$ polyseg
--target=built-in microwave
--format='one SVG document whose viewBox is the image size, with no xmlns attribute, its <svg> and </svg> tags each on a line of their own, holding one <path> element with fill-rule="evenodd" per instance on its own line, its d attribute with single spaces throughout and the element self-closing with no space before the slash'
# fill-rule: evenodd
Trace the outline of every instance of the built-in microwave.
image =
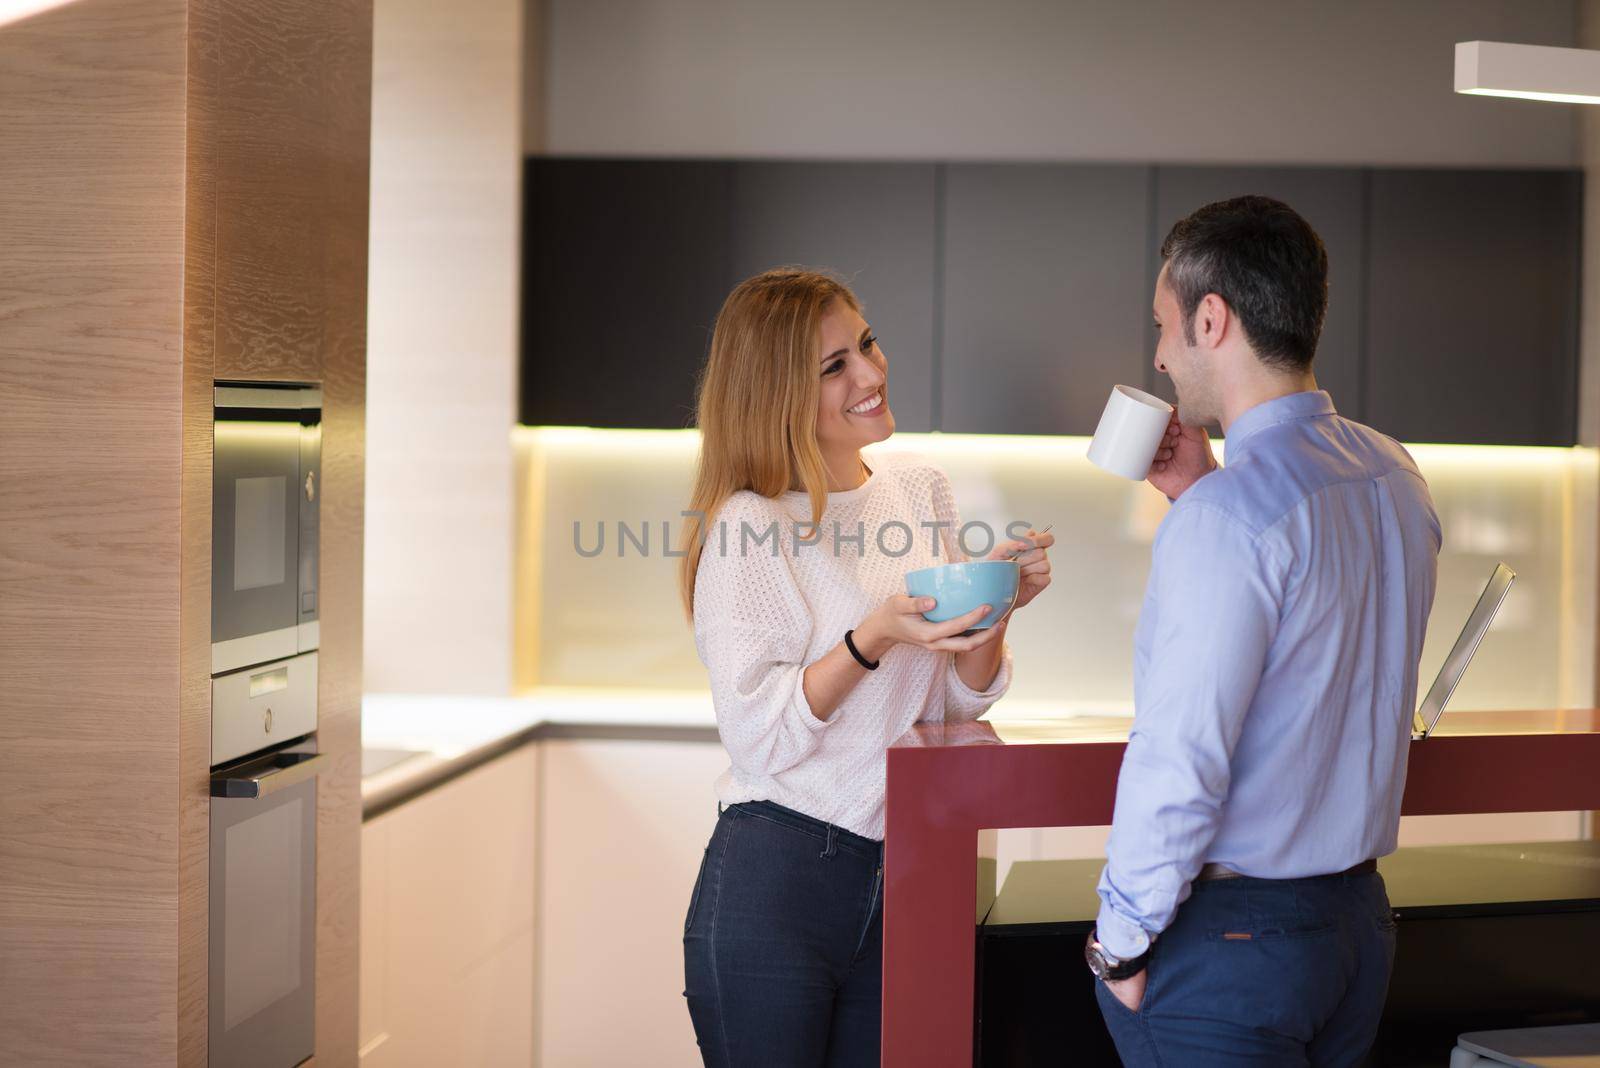
<svg viewBox="0 0 1600 1068">
<path fill-rule="evenodd" d="M 318 493 L 320 478 L 320 388 L 312 386 L 220 385 L 215 387 L 212 612 L 212 675 L 287 657 L 318 648 Z"/>
<path fill-rule="evenodd" d="M 321 389 L 314 385 L 216 384 L 214 394 L 214 462 L 211 614 L 213 767 L 312 732 L 316 725 L 316 651 L 320 643 L 318 623 Z"/>
</svg>

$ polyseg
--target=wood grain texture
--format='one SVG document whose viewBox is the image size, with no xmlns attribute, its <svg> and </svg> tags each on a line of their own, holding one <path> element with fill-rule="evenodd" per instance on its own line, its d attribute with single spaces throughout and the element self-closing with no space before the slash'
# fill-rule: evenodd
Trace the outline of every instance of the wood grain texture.
<svg viewBox="0 0 1600 1068">
<path fill-rule="evenodd" d="M 211 419 L 210 386 L 215 379 L 320 382 L 324 390 L 318 743 L 332 766 L 318 778 L 316 1058 L 318 1066 L 355 1065 L 357 1057 L 360 818 L 359 798 L 367 257 L 372 13 L 370 0 L 190 0 L 190 122 L 186 333 L 185 546 L 185 701 L 183 718 L 184 914 L 180 932 L 183 966 L 179 995 L 183 1064 L 206 1063 L 206 895 L 208 838 Z"/>
<path fill-rule="evenodd" d="M 209 832 L 211 566 L 213 471 L 213 392 L 215 365 L 215 321 L 217 126 L 220 115 L 220 6 L 213 0 L 194 0 L 189 4 L 184 279 L 182 557 L 179 758 L 178 1064 L 184 1068 L 203 1068 L 208 1062 Z"/>
<path fill-rule="evenodd" d="M 323 184 L 326 295 L 322 309 L 324 409 L 322 465 L 319 744 L 332 766 L 319 777 L 317 868 L 317 965 L 316 1062 L 324 1068 L 341 1068 L 358 1063 L 358 1004 L 361 811 L 360 788 L 361 734 L 367 276 L 372 24 L 372 0 L 296 0 L 305 10 L 317 13 L 325 45 L 323 124 L 328 146 Z M 229 0 L 246 6 L 259 0 Z"/>
<path fill-rule="evenodd" d="M 368 140 L 347 141 L 355 131 L 345 116 L 359 106 L 365 130 L 370 102 L 370 60 L 362 67 L 359 56 L 370 56 L 370 2 L 288 0 L 195 0 L 196 4 L 215 3 L 220 14 L 219 120 L 218 124 L 216 317 L 218 378 L 308 381 L 318 380 L 338 326 L 335 296 L 341 285 L 341 237 L 336 218 L 352 155 L 367 158 Z"/>
<path fill-rule="evenodd" d="M 214 377 L 323 381 L 326 387 L 322 743 L 334 759 L 319 796 L 318 1064 L 354 1064 L 359 846 L 359 719 L 370 2 L 260 4 L 234 0 L 84 0 L 0 29 L 0 325 L 5 326 L 0 433 L 0 988 L 0 1064 L 206 1063 L 211 439 L 211 386 Z"/>
<path fill-rule="evenodd" d="M 0 411 L 0 1064 L 116 1065 L 172 1063 L 176 1058 L 177 921 L 180 627 L 180 442 L 185 103 L 185 0 L 82 0 L 0 27 Z"/>
</svg>

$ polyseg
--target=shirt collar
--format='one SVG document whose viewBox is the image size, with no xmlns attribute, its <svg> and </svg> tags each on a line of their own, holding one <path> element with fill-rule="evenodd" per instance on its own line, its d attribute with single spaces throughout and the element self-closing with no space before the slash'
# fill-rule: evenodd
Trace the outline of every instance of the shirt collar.
<svg viewBox="0 0 1600 1068">
<path fill-rule="evenodd" d="M 1236 455 L 1250 437 L 1268 427 L 1283 423 L 1336 414 L 1331 397 L 1325 390 L 1314 390 L 1294 393 L 1267 401 L 1250 408 L 1236 419 L 1225 435 L 1226 448 Z"/>
</svg>

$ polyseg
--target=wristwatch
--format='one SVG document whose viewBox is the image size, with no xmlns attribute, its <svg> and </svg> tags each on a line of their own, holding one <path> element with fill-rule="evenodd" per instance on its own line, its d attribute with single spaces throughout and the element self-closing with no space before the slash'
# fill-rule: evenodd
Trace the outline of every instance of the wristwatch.
<svg viewBox="0 0 1600 1068">
<path fill-rule="evenodd" d="M 1150 955 L 1149 947 L 1138 956 L 1127 960 L 1121 960 L 1113 955 L 1097 941 L 1097 931 L 1091 931 L 1085 947 L 1085 959 L 1092 973 L 1101 981 L 1119 981 L 1132 977 L 1145 969 Z"/>
</svg>

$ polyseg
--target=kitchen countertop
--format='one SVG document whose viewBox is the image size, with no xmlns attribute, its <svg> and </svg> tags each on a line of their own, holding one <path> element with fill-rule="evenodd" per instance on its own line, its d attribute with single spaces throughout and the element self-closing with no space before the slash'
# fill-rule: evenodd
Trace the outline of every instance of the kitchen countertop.
<svg viewBox="0 0 1600 1068">
<path fill-rule="evenodd" d="M 902 749 L 958 749 L 969 746 L 1006 745 L 1051 745 L 1126 742 L 1133 723 L 1132 710 L 1109 709 L 1100 714 L 1051 715 L 1030 703 L 1019 716 L 1008 707 L 996 706 L 996 713 L 979 720 L 954 723 L 919 723 L 891 745 L 891 752 Z M 1600 709 L 1569 709 L 1565 710 L 1447 710 L 1432 738 L 1560 734 L 1589 735 L 1600 733 Z"/>
<path fill-rule="evenodd" d="M 545 738 L 598 738 L 717 742 L 716 723 L 709 691 L 655 690 L 640 688 L 542 688 L 518 697 L 457 694 L 364 694 L 362 704 L 362 815 L 368 819 L 526 743 Z M 992 709 L 991 718 L 1025 734 L 1031 722 L 1058 718 L 1075 710 L 1066 702 L 1007 698 Z M 1072 718 L 1092 730 L 1110 729 L 1124 739 L 1131 719 L 1085 715 Z"/>
<path fill-rule="evenodd" d="M 518 697 L 453 694 L 365 694 L 362 707 L 363 775 L 363 815 L 367 819 L 524 744 L 544 738 L 593 738 L 717 742 L 716 723 L 709 691 L 546 687 Z M 1131 708 L 1010 697 L 998 703 L 984 720 L 950 725 L 922 724 L 896 743 L 897 748 L 952 747 L 971 745 L 1125 741 L 1132 723 Z M 1452 712 L 1442 721 L 1439 734 L 1571 730 L 1585 713 L 1492 713 Z"/>
<path fill-rule="evenodd" d="M 366 820 L 528 742 L 551 737 L 624 738 L 716 742 L 717 734 L 709 692 L 587 688 L 543 688 L 524 696 L 505 697 L 458 694 L 364 694 L 362 702 L 362 815 Z"/>
</svg>

